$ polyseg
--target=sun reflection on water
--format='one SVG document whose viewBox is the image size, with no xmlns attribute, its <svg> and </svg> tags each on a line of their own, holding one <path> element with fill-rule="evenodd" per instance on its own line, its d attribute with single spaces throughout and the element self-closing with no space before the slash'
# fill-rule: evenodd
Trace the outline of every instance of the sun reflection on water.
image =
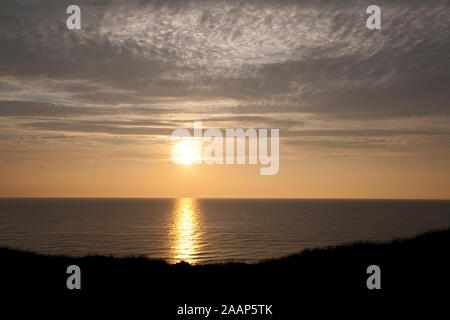
<svg viewBox="0 0 450 320">
<path fill-rule="evenodd" d="M 196 200 L 191 198 L 182 198 L 177 200 L 176 204 L 173 211 L 173 220 L 174 222 L 172 227 L 173 239 L 172 249 L 173 253 L 173 259 L 175 262 L 184 261 L 190 263 L 195 263 L 195 257 L 198 252 L 198 245 L 200 237 L 198 215 L 198 210 Z"/>
</svg>

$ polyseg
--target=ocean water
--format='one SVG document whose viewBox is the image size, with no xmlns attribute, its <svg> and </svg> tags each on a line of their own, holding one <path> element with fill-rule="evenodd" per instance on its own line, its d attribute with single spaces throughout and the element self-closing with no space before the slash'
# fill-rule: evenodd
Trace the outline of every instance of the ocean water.
<svg viewBox="0 0 450 320">
<path fill-rule="evenodd" d="M 274 258 L 298 252 L 306 248 L 322 247 L 363 240 L 382 241 L 413 236 L 423 232 L 450 227 L 450 201 L 394 200 L 350 200 L 198 199 L 183 198 L 179 199 L 0 199 L 0 246 L 24 249 L 50 254 L 82 255 L 89 254 L 103 254 L 119 256 L 138 255 L 164 259 L 172 263 L 183 260 L 192 263 L 204 263 L 234 261 L 256 262 L 263 259 Z"/>
</svg>

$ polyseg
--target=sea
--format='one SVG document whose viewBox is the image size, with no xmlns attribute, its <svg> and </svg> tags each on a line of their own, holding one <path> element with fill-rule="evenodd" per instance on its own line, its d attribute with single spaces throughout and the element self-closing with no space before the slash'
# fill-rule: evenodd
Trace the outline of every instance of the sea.
<svg viewBox="0 0 450 320">
<path fill-rule="evenodd" d="M 360 241 L 384 242 L 399 238 L 407 238 L 426 232 L 450 228 L 450 201 L 426 200 L 351 200 L 297 199 L 204 199 L 184 198 L 174 199 L 120 198 L 48 198 L 0 199 L 0 245 L 16 249 L 29 250 L 45 254 L 79 256 L 89 255 L 140 256 L 163 259 L 170 263 L 185 261 L 192 264 L 227 262 L 244 262 L 251 263 L 298 253 L 305 249 L 321 248 Z"/>
</svg>

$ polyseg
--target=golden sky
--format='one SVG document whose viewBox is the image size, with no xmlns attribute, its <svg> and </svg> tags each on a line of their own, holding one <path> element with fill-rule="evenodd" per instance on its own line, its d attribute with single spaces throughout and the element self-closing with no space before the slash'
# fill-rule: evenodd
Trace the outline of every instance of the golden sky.
<svg viewBox="0 0 450 320">
<path fill-rule="evenodd" d="M 67 30 L 64 4 L 56 1 L 38 1 L 22 6 L 20 1 L 1 1 L 0 9 L 0 197 L 275 197 L 328 198 L 415 198 L 450 199 L 450 63 L 448 57 L 450 41 L 450 8 L 448 2 L 379 1 L 382 12 L 382 30 L 368 30 L 365 26 L 367 1 L 226 1 L 98 2 L 79 1 L 82 14 L 82 30 Z M 280 130 L 280 171 L 274 176 L 260 176 L 259 165 L 175 165 L 171 160 L 171 133 L 178 128 L 192 129 L 195 120 L 202 120 L 204 128 L 276 128 Z"/>
</svg>

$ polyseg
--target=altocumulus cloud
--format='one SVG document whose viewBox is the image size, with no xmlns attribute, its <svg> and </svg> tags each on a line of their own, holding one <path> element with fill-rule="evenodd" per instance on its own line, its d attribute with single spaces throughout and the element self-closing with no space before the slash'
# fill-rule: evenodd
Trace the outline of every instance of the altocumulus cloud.
<svg viewBox="0 0 450 320">
<path fill-rule="evenodd" d="M 365 28 L 366 8 L 371 1 L 293 1 L 234 1 L 77 1 L 82 10 L 82 31 L 68 31 L 65 25 L 65 4 L 55 0 L 41 1 L 18 1 L 2 0 L 0 8 L 0 117 L 19 119 L 16 130 L 25 130 L 33 135 L 50 131 L 95 133 L 100 132 L 118 135 L 167 135 L 171 126 L 188 119 L 210 119 L 212 123 L 224 123 L 234 127 L 263 123 L 269 126 L 278 126 L 294 146 L 311 145 L 304 138 L 310 136 L 378 136 L 433 136 L 433 141 L 443 135 L 441 146 L 449 147 L 444 128 L 450 116 L 450 28 L 450 6 L 448 1 L 377 1 L 382 10 L 382 30 L 372 31 Z M 411 139 L 397 140 L 397 144 L 407 143 Z M 320 146 L 327 146 L 326 141 L 321 140 Z M 88 123 L 81 117 L 90 117 Z M 129 121 L 126 127 L 120 121 Z M 346 140 L 343 146 L 353 144 Z"/>
</svg>

